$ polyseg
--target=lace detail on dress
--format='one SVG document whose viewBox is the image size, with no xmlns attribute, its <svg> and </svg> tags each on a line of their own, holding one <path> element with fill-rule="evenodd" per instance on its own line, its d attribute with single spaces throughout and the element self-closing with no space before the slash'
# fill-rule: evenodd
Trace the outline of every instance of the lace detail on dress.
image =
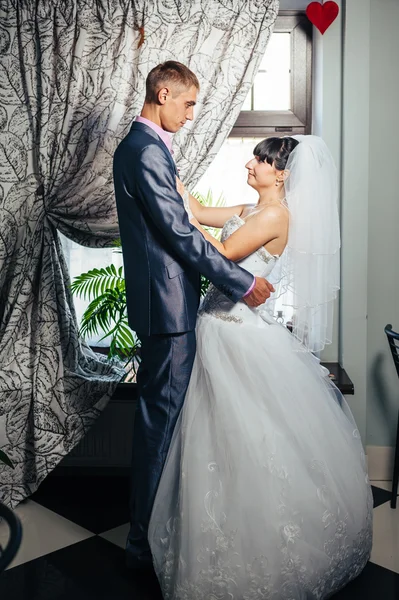
<svg viewBox="0 0 399 600">
<path fill-rule="evenodd" d="M 186 565 L 184 555 L 177 555 L 171 548 L 178 548 L 179 526 L 180 519 L 171 519 L 166 525 L 167 535 L 161 540 L 165 550 L 163 563 L 158 574 L 164 593 L 165 600 L 263 600 L 267 599 L 282 600 L 321 600 L 327 597 L 332 589 L 336 592 L 361 573 L 370 556 L 372 541 L 372 498 L 370 490 L 368 496 L 368 516 L 365 525 L 354 539 L 347 543 L 347 515 L 340 514 L 339 506 L 332 510 L 333 495 L 325 484 L 327 469 L 321 461 L 313 460 L 309 467 L 320 484 L 316 493 L 324 511 L 321 518 L 324 529 L 329 529 L 331 533 L 324 547 L 330 566 L 312 569 L 302 563 L 301 556 L 303 552 L 303 524 L 307 517 L 288 507 L 288 500 L 294 492 L 286 468 L 276 466 L 276 457 L 273 453 L 263 466 L 283 482 L 279 501 L 281 521 L 279 551 L 283 557 L 277 580 L 273 576 L 272 566 L 265 555 L 254 556 L 249 562 L 248 557 L 240 556 L 236 542 L 238 529 L 229 530 L 226 526 L 228 518 L 223 509 L 229 506 L 218 471 L 220 466 L 215 462 L 209 463 L 208 470 L 213 476 L 214 484 L 203 499 L 204 516 L 201 526 L 203 537 L 202 544 L 198 541 L 199 547 L 196 559 L 198 563 L 203 563 L 206 568 L 200 571 L 195 580 L 183 577 Z M 177 582 L 169 575 L 176 573 L 178 563 L 182 578 Z M 239 532 L 242 537 L 246 532 Z"/>
<path fill-rule="evenodd" d="M 243 319 L 235 315 L 229 314 L 225 312 L 219 311 L 212 311 L 210 314 L 214 317 L 223 320 L 227 322 L 242 323 L 243 323 Z"/>
<path fill-rule="evenodd" d="M 244 319 L 239 313 L 244 313 L 243 303 L 235 304 L 230 300 L 219 290 L 211 283 L 203 300 L 198 313 L 200 315 L 206 313 L 211 315 L 216 318 L 233 323 L 243 323 Z M 261 247 L 251 255 L 240 261 L 240 265 L 247 270 L 260 276 L 265 276 L 270 272 L 278 258 L 270 254 L 265 248 Z M 233 215 L 225 224 L 222 231 L 221 237 L 222 243 L 233 233 L 246 222 L 237 215 Z M 264 266 L 266 263 L 267 266 L 266 271 Z"/>
<path fill-rule="evenodd" d="M 262 245 L 256 252 L 257 255 L 267 264 L 271 262 L 272 261 L 277 261 L 279 257 L 276 255 L 271 255 Z"/>
<path fill-rule="evenodd" d="M 234 303 L 230 300 L 212 284 L 210 284 L 199 309 L 198 314 L 214 312 L 221 308 L 225 308 L 227 303 L 233 306 Z"/>
<path fill-rule="evenodd" d="M 234 308 L 234 303 L 230 300 L 211 283 L 198 312 L 199 315 L 207 313 L 210 314 L 214 317 L 229 322 L 242 323 L 243 319 L 235 315 L 229 313 L 229 309 Z"/>
</svg>

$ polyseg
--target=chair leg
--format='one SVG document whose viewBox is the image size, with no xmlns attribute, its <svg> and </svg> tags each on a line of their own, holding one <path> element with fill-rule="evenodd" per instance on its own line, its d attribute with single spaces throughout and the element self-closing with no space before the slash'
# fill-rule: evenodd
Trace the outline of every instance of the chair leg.
<svg viewBox="0 0 399 600">
<path fill-rule="evenodd" d="M 395 450 L 394 467 L 392 481 L 391 508 L 395 509 L 397 502 L 398 487 L 399 475 L 399 414 L 398 416 L 398 422 L 396 440 Z"/>
</svg>

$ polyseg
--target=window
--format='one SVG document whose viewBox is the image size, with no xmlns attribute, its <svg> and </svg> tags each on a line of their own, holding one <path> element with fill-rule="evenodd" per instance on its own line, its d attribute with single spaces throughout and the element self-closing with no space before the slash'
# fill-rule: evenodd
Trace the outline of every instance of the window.
<svg viewBox="0 0 399 600">
<path fill-rule="evenodd" d="M 262 60 L 252 88 L 245 101 L 240 114 L 230 135 L 234 137 L 260 137 L 264 138 L 279 133 L 284 134 L 291 133 L 296 134 L 311 133 L 311 24 L 304 15 L 294 15 L 280 14 L 277 19 L 274 30 L 269 42 L 265 55 Z"/>
</svg>

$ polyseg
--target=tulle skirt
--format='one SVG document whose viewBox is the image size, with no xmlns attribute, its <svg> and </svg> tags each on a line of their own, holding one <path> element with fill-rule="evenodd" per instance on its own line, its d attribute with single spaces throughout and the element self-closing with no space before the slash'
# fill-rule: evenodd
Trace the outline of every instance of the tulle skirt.
<svg viewBox="0 0 399 600">
<path fill-rule="evenodd" d="M 150 523 L 149 538 L 155 569 L 166 600 L 308 600 L 328 598 L 361 572 L 370 556 L 372 539 L 372 497 L 361 440 L 351 413 L 343 397 L 326 375 L 313 355 L 304 352 L 286 329 L 273 321 L 265 322 L 259 317 L 257 324 L 234 323 L 205 314 L 199 316 L 197 328 L 197 354 L 184 406 L 177 424 L 157 494 Z"/>
</svg>

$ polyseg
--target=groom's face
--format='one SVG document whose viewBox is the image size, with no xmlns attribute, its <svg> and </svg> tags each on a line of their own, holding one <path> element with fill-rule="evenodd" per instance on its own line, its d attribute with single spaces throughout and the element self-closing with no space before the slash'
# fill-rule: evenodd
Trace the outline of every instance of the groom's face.
<svg viewBox="0 0 399 600">
<path fill-rule="evenodd" d="M 158 97 L 161 104 L 160 114 L 161 124 L 163 129 L 171 133 L 175 133 L 181 129 L 188 120 L 193 120 L 194 116 L 194 107 L 196 103 L 198 91 L 195 86 L 188 88 L 180 87 L 171 85 L 160 90 Z"/>
</svg>

